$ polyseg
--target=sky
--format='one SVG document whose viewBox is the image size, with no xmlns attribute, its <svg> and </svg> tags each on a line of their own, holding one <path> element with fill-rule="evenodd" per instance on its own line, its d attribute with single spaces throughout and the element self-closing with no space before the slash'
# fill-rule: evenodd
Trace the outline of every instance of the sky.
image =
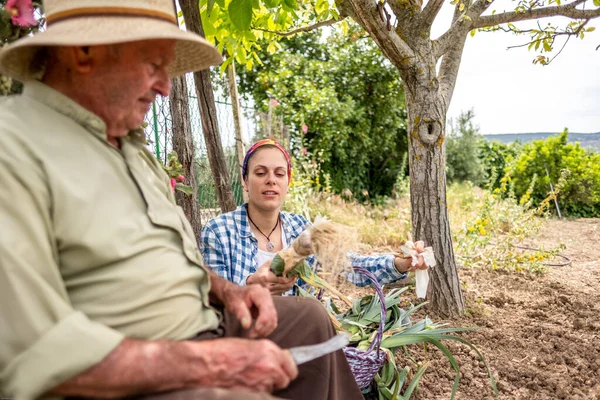
<svg viewBox="0 0 600 400">
<path fill-rule="evenodd" d="M 586 33 L 584 40 L 572 38 L 559 56 L 547 66 L 531 63 L 538 54 L 524 47 L 507 50 L 507 47 L 526 43 L 528 37 L 501 32 L 488 33 L 479 31 L 474 37 L 468 37 L 461 64 L 455 90 L 448 113 L 448 117 L 456 117 L 463 111 L 473 108 L 475 113 L 475 124 L 479 125 L 481 134 L 539 132 L 560 132 L 566 127 L 572 132 L 583 133 L 600 132 L 600 50 L 595 50 L 600 44 L 600 18 L 587 26 L 597 26 L 597 31 Z M 452 8 L 444 6 L 432 30 L 433 37 L 444 31 L 451 16 Z M 545 19 L 554 23 L 569 20 L 561 18 Z M 505 8 L 496 6 L 498 13 Z"/>
</svg>

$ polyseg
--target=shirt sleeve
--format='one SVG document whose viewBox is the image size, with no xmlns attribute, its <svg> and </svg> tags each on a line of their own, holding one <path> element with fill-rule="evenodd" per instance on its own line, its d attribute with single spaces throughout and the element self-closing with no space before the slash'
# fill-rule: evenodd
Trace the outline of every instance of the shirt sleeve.
<svg viewBox="0 0 600 400">
<path fill-rule="evenodd" d="M 47 184 L 48 180 L 41 163 L 22 144 L 0 131 L 4 137 L 0 161 L 0 289 L 0 385 L 3 396 L 18 399 L 35 399 L 56 386 L 97 364 L 122 342 L 123 335 L 105 326 L 92 321 L 72 307 L 61 274 L 52 226 L 51 195 Z"/>
<path fill-rule="evenodd" d="M 394 264 L 395 255 L 389 254 L 374 256 L 364 256 L 353 252 L 349 252 L 348 255 L 352 266 L 361 267 L 374 274 L 379 284 L 382 285 L 392 283 L 398 280 L 405 279 L 408 274 L 399 272 Z M 351 282 L 358 286 L 366 286 L 370 284 L 370 279 L 358 272 L 349 272 L 346 278 Z"/>
<path fill-rule="evenodd" d="M 221 239 L 210 224 L 203 226 L 200 237 L 199 247 L 202 254 L 205 265 L 221 277 L 242 286 L 246 284 L 245 280 L 240 277 L 236 277 L 226 260 L 224 249 Z"/>
</svg>

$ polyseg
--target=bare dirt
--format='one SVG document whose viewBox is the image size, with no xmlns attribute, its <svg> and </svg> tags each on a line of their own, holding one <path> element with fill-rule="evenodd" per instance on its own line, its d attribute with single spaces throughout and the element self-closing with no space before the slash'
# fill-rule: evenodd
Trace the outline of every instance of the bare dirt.
<svg viewBox="0 0 600 400">
<path fill-rule="evenodd" d="M 479 326 L 478 330 L 461 334 L 481 351 L 489 364 L 498 386 L 498 399 L 600 399 L 600 219 L 581 219 L 577 220 L 548 220 L 538 235 L 526 244 L 532 247 L 541 246 L 547 248 L 554 247 L 561 242 L 567 246 L 561 253 L 572 259 L 572 264 L 565 267 L 549 267 L 548 273 L 541 275 L 461 268 L 459 272 L 467 307 L 467 315 L 448 322 L 455 327 Z M 456 399 L 495 399 L 485 367 L 473 351 L 461 344 L 447 343 L 461 367 L 461 378 Z M 417 361 L 428 362 L 429 366 L 420 383 L 415 399 L 449 399 L 454 378 L 453 369 L 441 352 L 430 347 L 426 353 L 419 349 L 412 353 Z M 401 363 L 412 364 L 404 358 Z"/>
</svg>

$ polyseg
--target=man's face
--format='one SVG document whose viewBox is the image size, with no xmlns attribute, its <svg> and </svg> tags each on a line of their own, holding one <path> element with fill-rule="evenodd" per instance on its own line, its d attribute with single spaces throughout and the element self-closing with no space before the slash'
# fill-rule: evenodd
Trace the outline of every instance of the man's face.
<svg viewBox="0 0 600 400">
<path fill-rule="evenodd" d="M 92 68 L 90 76 L 93 81 L 94 93 L 89 93 L 92 99 L 94 111 L 106 122 L 108 136 L 113 138 L 126 135 L 128 131 L 139 128 L 157 95 L 168 96 L 171 87 L 167 69 L 174 59 L 175 40 L 147 40 L 106 46 L 104 54 Z"/>
</svg>

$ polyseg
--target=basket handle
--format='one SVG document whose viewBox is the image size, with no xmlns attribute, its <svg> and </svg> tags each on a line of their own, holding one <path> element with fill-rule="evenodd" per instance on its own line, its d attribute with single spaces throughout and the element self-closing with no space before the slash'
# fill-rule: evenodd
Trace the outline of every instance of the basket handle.
<svg viewBox="0 0 600 400">
<path fill-rule="evenodd" d="M 353 268 L 355 272 L 358 272 L 363 275 L 367 277 L 371 282 L 375 289 L 378 296 L 380 300 L 381 311 L 381 315 L 380 324 L 376 335 L 374 339 L 371 343 L 367 352 L 372 352 L 376 347 L 378 354 L 380 349 L 380 345 L 383 335 L 386 318 L 387 310 L 385 302 L 385 296 L 381 286 L 374 275 L 363 267 L 354 266 Z"/>
</svg>

